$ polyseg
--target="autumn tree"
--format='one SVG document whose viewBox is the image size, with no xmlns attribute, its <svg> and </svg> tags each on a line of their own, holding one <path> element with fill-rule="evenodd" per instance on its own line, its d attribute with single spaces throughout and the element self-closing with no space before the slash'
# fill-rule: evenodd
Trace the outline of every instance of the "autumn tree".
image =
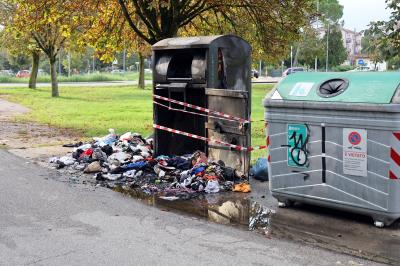
<svg viewBox="0 0 400 266">
<path fill-rule="evenodd" d="M 386 42 L 381 42 L 380 37 L 381 39 L 381 35 L 380 33 L 372 32 L 368 30 L 364 32 L 364 35 L 362 39 L 362 53 L 368 55 L 368 56 L 374 64 L 374 71 L 376 68 L 378 63 L 382 62 L 386 59 L 387 53 L 389 53 L 390 49 L 387 44 Z"/>
<path fill-rule="evenodd" d="M 36 83 L 39 66 L 40 56 L 40 50 L 35 42 L 31 37 L 30 33 L 26 32 L 22 33 L 14 29 L 13 26 L 14 13 L 16 12 L 17 6 L 15 2 L 11 1 L 0 1 L 0 23 L 3 27 L 3 29 L 0 33 L 0 46 L 7 50 L 12 56 L 17 57 L 28 55 L 32 56 L 32 64 L 31 73 L 28 85 L 29 88 L 36 89 Z"/>
<path fill-rule="evenodd" d="M 296 51 L 298 51 L 297 56 L 297 61 L 302 65 L 309 67 L 314 65 L 316 57 L 320 62 L 324 58 L 325 54 L 325 48 L 324 44 L 319 35 L 318 31 L 312 28 L 306 28 L 304 32 L 302 33 L 301 38 L 301 42 L 297 43 L 297 47 Z"/>
<path fill-rule="evenodd" d="M 163 39 L 185 34 L 192 35 L 197 35 L 206 31 L 210 33 L 235 33 L 250 41 L 253 47 L 257 47 L 256 52 L 267 56 L 272 59 L 276 59 L 286 52 L 288 44 L 298 38 L 300 28 L 307 24 L 313 13 L 314 1 L 308 0 L 289 1 L 273 0 L 268 1 L 262 0 L 228 0 L 224 1 L 210 0 L 188 0 L 184 1 L 166 0 L 118 0 L 127 22 L 134 33 L 148 44 L 153 44 Z M 198 29 L 195 31 L 187 31 L 187 29 Z M 198 27 L 199 23 L 206 28 Z"/>
<path fill-rule="evenodd" d="M 82 25 L 87 25 L 86 21 L 91 13 L 87 8 L 87 4 L 84 0 L 80 1 L 44 0 L 11 0 L 16 6 L 12 19 L 12 24 L 9 25 L 17 35 L 30 37 L 35 42 L 37 46 L 47 57 L 50 64 L 50 68 L 52 91 L 52 97 L 59 97 L 57 77 L 56 62 L 59 51 L 68 44 L 68 41 L 72 39 L 76 34 L 80 34 L 84 30 Z"/>
<path fill-rule="evenodd" d="M 387 8 L 391 10 L 391 15 L 389 21 L 382 21 L 372 22 L 368 31 L 383 35 L 379 38 L 383 41 L 387 40 L 391 42 L 392 46 L 400 51 L 400 0 L 386 0 Z"/>
<path fill-rule="evenodd" d="M 390 62 L 398 62 L 399 58 L 400 50 L 400 0 L 386 0 L 387 6 L 391 11 L 391 15 L 389 21 L 378 21 L 370 23 L 369 28 L 365 32 L 365 36 L 369 39 L 364 39 L 364 45 L 366 45 L 365 52 L 372 56 L 376 59 L 373 60 L 378 60 L 382 61 L 382 59 L 386 60 Z M 397 63 L 393 64 L 396 65 Z"/>
<path fill-rule="evenodd" d="M 103 0 L 97 5 L 96 16 L 93 16 L 90 22 L 91 26 L 84 36 L 83 34 L 77 42 L 82 46 L 89 45 L 94 49 L 99 59 L 104 62 L 110 62 L 114 61 L 116 52 L 126 51 L 128 55 L 135 53 L 137 53 L 139 58 L 139 74 L 138 87 L 144 89 L 145 85 L 144 74 L 144 60 L 146 56 L 150 55 L 151 49 L 150 45 L 147 43 L 133 31 L 131 29 L 118 2 L 114 0 Z M 141 28 L 145 25 L 138 23 L 138 27 Z"/>
</svg>

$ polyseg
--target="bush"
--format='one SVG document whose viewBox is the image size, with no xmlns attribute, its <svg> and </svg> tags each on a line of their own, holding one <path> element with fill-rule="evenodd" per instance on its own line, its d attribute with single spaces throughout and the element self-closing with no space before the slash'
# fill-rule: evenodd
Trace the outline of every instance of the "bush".
<svg viewBox="0 0 400 266">
<path fill-rule="evenodd" d="M 342 66 L 338 66 L 332 67 L 332 69 L 331 70 L 335 72 L 344 72 L 349 71 L 354 69 L 356 67 L 345 65 L 340 65 Z"/>
</svg>

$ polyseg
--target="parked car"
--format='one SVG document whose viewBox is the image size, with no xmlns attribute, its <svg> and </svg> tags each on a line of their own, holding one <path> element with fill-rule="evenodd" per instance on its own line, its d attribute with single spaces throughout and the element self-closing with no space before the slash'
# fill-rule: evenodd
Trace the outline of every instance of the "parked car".
<svg viewBox="0 0 400 266">
<path fill-rule="evenodd" d="M 14 76 L 15 75 L 13 71 L 11 70 L 0 70 L 0 75 L 7 76 Z"/>
<path fill-rule="evenodd" d="M 251 73 L 252 78 L 255 77 L 253 78 L 258 78 L 259 76 L 259 72 L 257 70 L 253 69 L 252 68 Z"/>
<path fill-rule="evenodd" d="M 291 74 L 298 72 L 303 72 L 305 71 L 304 68 L 300 67 L 295 67 L 291 68 L 288 68 L 285 72 L 284 70 L 283 75 L 284 77 Z"/>
<path fill-rule="evenodd" d="M 359 66 L 354 69 L 347 71 L 350 72 L 362 72 L 369 71 L 373 71 L 373 69 L 368 66 Z"/>
<path fill-rule="evenodd" d="M 48 73 L 42 69 L 38 69 L 38 76 L 48 75 Z"/>
<path fill-rule="evenodd" d="M 111 71 L 111 74 L 125 74 L 125 71 L 120 69 L 115 69 Z"/>
<path fill-rule="evenodd" d="M 30 77 L 30 71 L 26 70 L 20 70 L 16 75 L 17 78 L 23 78 Z"/>
</svg>

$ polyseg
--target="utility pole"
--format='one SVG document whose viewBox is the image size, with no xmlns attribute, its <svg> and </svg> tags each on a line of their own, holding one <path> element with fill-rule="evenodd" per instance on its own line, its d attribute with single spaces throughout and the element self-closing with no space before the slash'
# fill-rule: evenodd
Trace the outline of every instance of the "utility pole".
<svg viewBox="0 0 400 266">
<path fill-rule="evenodd" d="M 95 55 L 93 55 L 92 58 L 92 64 L 93 74 L 95 71 Z"/>
<path fill-rule="evenodd" d="M 316 73 L 318 70 L 318 59 L 316 56 L 315 60 L 315 64 L 314 69 Z"/>
<path fill-rule="evenodd" d="M 327 37 L 326 44 L 326 72 L 328 72 L 329 58 L 329 39 L 330 25 L 328 21 L 327 35 L 326 33 Z"/>
<path fill-rule="evenodd" d="M 291 46 L 290 57 L 291 65 L 291 69 L 293 66 L 293 46 Z"/>
<path fill-rule="evenodd" d="M 262 67 L 262 60 L 260 60 L 259 63 L 259 74 L 261 77 Z"/>
<path fill-rule="evenodd" d="M 315 67 L 314 69 L 316 73 L 318 70 L 318 59 L 316 55 L 315 60 Z M 319 25 L 319 18 L 318 16 L 317 18 L 317 22 L 316 20 L 317 26 L 316 24 L 317 30 L 318 33 Z M 319 1 L 319 0 L 317 0 L 317 13 L 319 17 Z"/>
</svg>

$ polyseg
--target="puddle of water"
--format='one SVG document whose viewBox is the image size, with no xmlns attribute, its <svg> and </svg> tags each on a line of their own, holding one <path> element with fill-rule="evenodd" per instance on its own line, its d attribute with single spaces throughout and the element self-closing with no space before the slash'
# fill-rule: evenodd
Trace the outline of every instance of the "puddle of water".
<svg viewBox="0 0 400 266">
<path fill-rule="evenodd" d="M 148 205 L 169 211 L 175 211 L 196 216 L 220 224 L 236 226 L 241 229 L 260 232 L 270 237 L 270 219 L 273 211 L 263 206 L 259 203 L 250 199 L 244 194 L 229 192 L 225 192 L 214 194 L 202 194 L 195 198 L 183 200 L 168 200 L 156 195 L 148 194 L 139 189 L 132 189 L 119 186 L 113 189 L 113 190 L 124 194 L 139 200 Z"/>
<path fill-rule="evenodd" d="M 139 189 L 117 186 L 113 190 L 127 195 L 148 205 L 156 207 L 164 211 L 170 211 L 202 218 L 215 223 L 233 226 L 243 230 L 255 231 L 264 235 L 268 238 L 275 238 L 288 239 L 308 244 L 333 251 L 379 262 L 394 264 L 398 265 L 398 251 L 399 243 L 397 238 L 388 238 L 374 231 L 378 229 L 363 226 L 359 228 L 369 228 L 367 235 L 362 234 L 359 229 L 352 233 L 341 227 L 349 221 L 337 222 L 332 225 L 332 219 L 326 224 L 316 224 L 323 221 L 328 217 L 323 216 L 319 218 L 311 213 L 306 214 L 304 210 L 298 210 L 294 209 L 275 212 L 250 198 L 250 194 L 227 192 L 212 194 L 201 194 L 195 198 L 184 200 L 177 200 L 173 201 L 164 199 L 158 195 L 146 193 Z M 355 230 L 359 226 L 350 225 Z"/>
</svg>

